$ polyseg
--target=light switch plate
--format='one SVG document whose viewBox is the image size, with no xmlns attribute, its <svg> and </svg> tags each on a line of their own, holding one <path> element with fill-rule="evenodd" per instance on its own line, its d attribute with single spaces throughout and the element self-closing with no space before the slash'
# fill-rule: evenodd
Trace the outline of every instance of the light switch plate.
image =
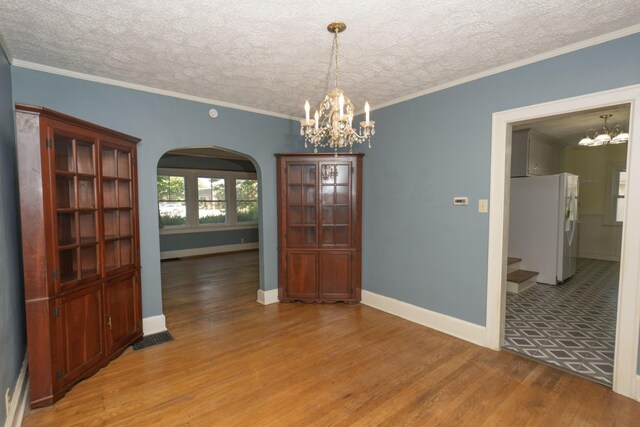
<svg viewBox="0 0 640 427">
<path fill-rule="evenodd" d="M 478 204 L 478 212 L 481 213 L 487 213 L 488 211 L 488 200 L 486 199 L 479 199 Z"/>
<path fill-rule="evenodd" d="M 468 205 L 468 197 L 457 196 L 453 198 L 453 202 L 454 206 L 464 206 Z"/>
</svg>

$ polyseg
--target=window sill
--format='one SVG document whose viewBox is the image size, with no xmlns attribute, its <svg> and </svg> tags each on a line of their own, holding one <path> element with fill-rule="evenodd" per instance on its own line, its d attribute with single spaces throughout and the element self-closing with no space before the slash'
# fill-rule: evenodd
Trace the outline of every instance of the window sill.
<svg viewBox="0 0 640 427">
<path fill-rule="evenodd" d="M 248 224 L 224 224 L 212 226 L 188 227 L 175 227 L 165 228 L 160 230 L 160 235 L 181 234 L 194 233 L 207 232 L 224 231 L 228 231 L 250 229 L 254 229 L 258 228 L 258 223 L 250 223 Z"/>
</svg>

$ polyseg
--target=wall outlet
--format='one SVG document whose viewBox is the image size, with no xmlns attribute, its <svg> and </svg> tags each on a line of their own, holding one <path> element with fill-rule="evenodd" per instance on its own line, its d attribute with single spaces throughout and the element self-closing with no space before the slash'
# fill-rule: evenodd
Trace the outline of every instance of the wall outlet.
<svg viewBox="0 0 640 427">
<path fill-rule="evenodd" d="M 244 237 L 241 237 L 240 242 L 241 244 L 245 243 L 245 241 Z"/>
<path fill-rule="evenodd" d="M 9 414 L 11 398 L 10 395 L 10 390 L 11 389 L 7 388 L 5 394 L 5 414 Z"/>
</svg>

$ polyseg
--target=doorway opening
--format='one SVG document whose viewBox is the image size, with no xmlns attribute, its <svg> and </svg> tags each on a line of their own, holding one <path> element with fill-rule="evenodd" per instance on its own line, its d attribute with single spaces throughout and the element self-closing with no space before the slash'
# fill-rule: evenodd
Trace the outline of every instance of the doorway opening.
<svg viewBox="0 0 640 427">
<path fill-rule="evenodd" d="M 629 125 L 630 103 L 543 118 L 523 124 L 513 124 L 511 143 L 511 157 L 505 334 L 501 348 L 584 377 L 610 387 L 613 382 L 613 373 L 622 232 L 626 191 L 627 143 L 614 139 L 610 143 L 596 146 L 579 145 L 589 128 L 604 135 L 602 116 L 609 119 L 608 132 L 626 133 Z"/>
<path fill-rule="evenodd" d="M 494 113 L 492 127 L 491 172 L 489 230 L 486 342 L 488 347 L 500 351 L 505 335 L 505 319 L 507 295 L 506 288 L 509 228 L 509 212 L 512 136 L 514 125 L 522 125 L 547 117 L 626 104 L 630 104 L 629 132 L 631 136 L 628 145 L 626 187 L 620 259 L 620 268 L 612 387 L 615 392 L 635 399 L 638 358 L 638 344 L 640 332 L 640 286 L 640 272 L 637 261 L 640 257 L 640 241 L 636 238 L 640 233 L 640 191 L 640 177 L 634 177 L 634 169 L 630 165 L 640 165 L 640 136 L 637 129 L 640 118 L 640 84 L 607 91 Z"/>
<path fill-rule="evenodd" d="M 259 185 L 256 167 L 251 159 L 239 153 L 212 147 L 198 147 L 167 151 L 159 160 L 157 172 L 158 212 L 160 228 L 160 250 L 163 304 L 168 326 L 173 333 L 199 319 L 209 319 L 213 316 L 224 316 L 225 307 L 254 303 L 259 286 Z"/>
</svg>

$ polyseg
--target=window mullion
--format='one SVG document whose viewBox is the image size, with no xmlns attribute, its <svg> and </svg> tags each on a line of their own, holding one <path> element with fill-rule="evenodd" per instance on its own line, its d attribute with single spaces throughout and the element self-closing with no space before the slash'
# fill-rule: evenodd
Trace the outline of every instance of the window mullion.
<svg viewBox="0 0 640 427">
<path fill-rule="evenodd" d="M 185 186 L 186 186 L 185 190 L 187 202 L 187 222 L 189 227 L 196 227 L 198 224 L 198 208 L 197 185 L 197 178 L 195 174 L 190 171 L 187 175 Z"/>
<path fill-rule="evenodd" d="M 226 193 L 227 201 L 227 209 L 229 221 L 230 224 L 237 224 L 237 215 L 236 192 L 236 187 L 235 178 L 231 177 L 225 177 L 225 185 L 227 185 L 228 189 Z"/>
</svg>

